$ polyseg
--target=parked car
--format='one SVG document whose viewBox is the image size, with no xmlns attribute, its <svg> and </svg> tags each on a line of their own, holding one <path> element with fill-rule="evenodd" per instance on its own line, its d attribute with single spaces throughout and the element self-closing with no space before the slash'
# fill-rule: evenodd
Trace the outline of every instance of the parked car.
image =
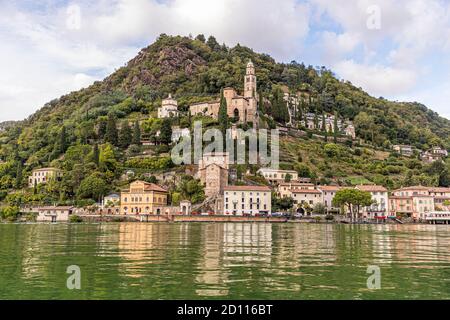
<svg viewBox="0 0 450 320">
<path fill-rule="evenodd" d="M 282 217 L 286 214 L 285 213 L 279 212 L 275 212 L 271 214 L 271 217 Z"/>
</svg>

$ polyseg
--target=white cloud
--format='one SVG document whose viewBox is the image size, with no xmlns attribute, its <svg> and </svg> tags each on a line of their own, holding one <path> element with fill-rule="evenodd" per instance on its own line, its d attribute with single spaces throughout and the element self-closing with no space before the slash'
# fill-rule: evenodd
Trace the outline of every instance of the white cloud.
<svg viewBox="0 0 450 320">
<path fill-rule="evenodd" d="M 438 90 L 429 89 L 427 94 L 414 94 L 421 89 L 418 79 L 433 78 L 436 68 L 450 68 L 432 60 L 429 56 L 435 52 L 447 54 L 450 50 L 450 2 L 442 0 L 351 0 L 245 0 L 101 0 L 94 2 L 87 0 L 75 0 L 65 5 L 55 1 L 45 0 L 38 11 L 19 7 L 19 2 L 2 3 L 0 21 L 0 121 L 25 117 L 47 102 L 65 93 L 78 89 L 106 76 L 134 56 L 144 46 L 152 42 L 160 33 L 188 35 L 201 33 L 216 36 L 217 40 L 232 46 L 239 43 L 270 54 L 281 61 L 300 60 L 307 54 L 318 60 L 318 64 L 329 66 L 340 76 L 367 90 L 375 96 L 423 98 L 440 113 L 448 113 L 447 106 L 431 97 L 442 95 Z M 377 4 L 381 10 L 381 30 L 367 29 L 367 7 Z M 80 16 L 73 19 L 77 10 L 66 10 L 70 4 L 79 5 Z"/>
<path fill-rule="evenodd" d="M 216 36 L 219 41 L 232 45 L 239 42 L 260 51 L 269 53 L 280 59 L 294 59 L 301 48 L 302 40 L 308 33 L 308 5 L 298 4 L 296 0 L 285 0 L 281 2 L 266 0 L 250 0 L 246 1 L 226 0 L 222 1 L 198 0 L 174 0 L 167 2 L 152 0 L 121 0 L 92 2 L 81 0 L 64 6 L 48 1 L 38 13 L 15 7 L 14 3 L 5 4 L 0 13 L 0 66 L 2 70 L 0 77 L 0 121 L 11 119 L 20 119 L 30 114 L 45 103 L 63 94 L 82 87 L 109 74 L 132 58 L 142 47 L 150 43 L 161 33 L 186 35 L 202 33 Z"/>
<path fill-rule="evenodd" d="M 377 96 L 389 96 L 396 95 L 407 92 L 414 87 L 418 76 L 412 71 L 407 69 L 398 69 L 377 65 L 372 65 L 370 66 L 357 63 L 351 60 L 346 60 L 335 65 L 335 69 L 344 79 L 348 80 Z"/>
</svg>

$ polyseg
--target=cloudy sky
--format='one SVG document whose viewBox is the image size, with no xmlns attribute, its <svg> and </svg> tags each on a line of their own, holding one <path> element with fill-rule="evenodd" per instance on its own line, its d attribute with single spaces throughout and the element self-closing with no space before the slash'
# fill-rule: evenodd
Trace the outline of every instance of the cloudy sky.
<svg viewBox="0 0 450 320">
<path fill-rule="evenodd" d="M 23 119 L 54 98 L 89 85 L 96 80 L 102 79 L 136 55 L 140 49 L 153 42 L 160 33 L 187 35 L 214 35 L 218 40 L 232 46 L 239 42 L 257 51 L 270 54 L 279 61 L 289 62 L 293 60 L 316 66 L 328 66 L 341 78 L 349 80 L 375 96 L 382 96 L 393 100 L 422 102 L 450 120 L 450 1 L 446 0 L 216 0 L 76 0 L 71 1 L 59 0 L 0 0 L 0 121 Z"/>
</svg>

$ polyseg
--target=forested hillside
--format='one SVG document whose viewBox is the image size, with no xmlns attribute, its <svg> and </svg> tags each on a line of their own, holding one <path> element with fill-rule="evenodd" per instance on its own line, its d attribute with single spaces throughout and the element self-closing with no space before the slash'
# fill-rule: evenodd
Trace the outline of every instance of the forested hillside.
<svg viewBox="0 0 450 320">
<path fill-rule="evenodd" d="M 262 108 L 268 121 L 285 122 L 284 110 L 279 101 L 280 85 L 287 86 L 291 92 L 305 91 L 311 99 L 302 105 L 303 112 L 329 113 L 354 122 L 361 146 L 335 146 L 343 149 L 326 153 L 325 143 L 309 139 L 283 139 L 284 166 L 291 166 L 316 179 L 334 180 L 349 184 L 356 177 L 392 187 L 406 184 L 421 183 L 435 185 L 448 183 L 448 164 L 423 165 L 416 159 L 397 159 L 389 152 L 391 144 L 409 144 L 424 150 L 433 146 L 450 147 L 450 122 L 419 103 L 400 103 L 372 97 L 350 83 L 338 80 L 330 70 L 297 63 L 278 63 L 268 55 L 256 53 L 247 47 L 239 45 L 232 48 L 219 44 L 212 36 L 207 40 L 201 35 L 194 39 L 161 35 L 155 43 L 144 49 L 131 61 L 101 82 L 97 82 L 88 88 L 68 94 L 50 102 L 26 120 L 8 127 L 0 133 L 0 200 L 13 190 L 27 188 L 27 177 L 35 167 L 55 166 L 64 170 L 64 176 L 57 186 L 49 184 L 43 192 L 29 191 L 30 197 L 65 200 L 75 198 L 82 200 L 94 199 L 122 185 L 119 179 L 126 169 L 157 171 L 174 169 L 167 155 L 171 124 L 189 128 L 194 120 L 186 113 L 190 104 L 218 98 L 222 88 L 230 86 L 242 91 L 245 66 L 250 59 L 255 63 Z M 180 110 L 186 112 L 183 117 L 167 122 L 156 118 L 157 109 L 168 94 L 172 94 L 178 101 Z M 141 139 L 143 135 L 163 144 L 148 151 L 153 157 L 137 158 L 142 152 Z M 204 119 L 209 125 L 215 125 L 212 119 Z M 181 194 L 187 190 L 175 190 Z M 156 137 L 158 130 L 162 136 Z"/>
</svg>

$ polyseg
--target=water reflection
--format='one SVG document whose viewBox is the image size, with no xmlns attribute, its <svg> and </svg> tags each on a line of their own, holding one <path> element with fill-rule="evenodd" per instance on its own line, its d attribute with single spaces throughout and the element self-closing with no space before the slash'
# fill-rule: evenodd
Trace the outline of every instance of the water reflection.
<svg viewBox="0 0 450 320">
<path fill-rule="evenodd" d="M 80 293 L 82 298 L 178 299 L 215 297 L 240 299 L 259 298 L 300 299 L 381 298 L 450 298 L 450 230 L 448 226 L 411 225 L 407 226 L 390 225 L 368 226 L 281 224 L 247 224 L 235 223 L 213 224 L 155 224 L 132 223 L 126 224 L 70 225 L 0 225 L 0 297 L 31 299 L 60 298 L 73 297 L 64 288 L 67 266 L 73 264 L 81 265 L 83 272 L 83 287 L 89 289 Z M 366 271 L 368 265 L 379 265 L 383 273 L 383 290 L 374 293 L 365 289 Z"/>
</svg>

